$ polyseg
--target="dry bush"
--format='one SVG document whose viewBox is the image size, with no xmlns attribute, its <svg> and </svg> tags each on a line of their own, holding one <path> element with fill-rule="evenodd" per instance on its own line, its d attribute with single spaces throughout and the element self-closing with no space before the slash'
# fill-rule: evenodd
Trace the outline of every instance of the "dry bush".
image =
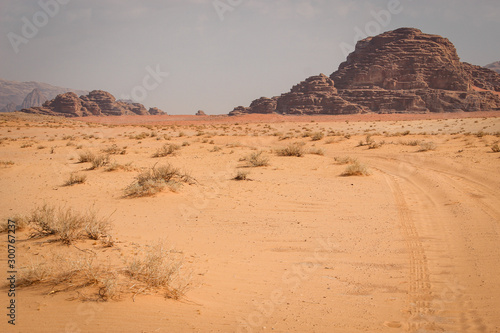
<svg viewBox="0 0 500 333">
<path fill-rule="evenodd" d="M 152 156 L 152 157 L 156 158 L 160 157 L 164 157 L 170 155 L 175 155 L 175 152 L 180 149 L 180 146 L 179 145 L 171 144 L 165 144 L 155 152 Z"/>
<path fill-rule="evenodd" d="M 111 227 L 111 222 L 109 218 L 98 217 L 96 211 L 91 209 L 85 214 L 76 212 L 70 208 L 65 208 L 45 205 L 35 209 L 29 218 L 29 224 L 35 231 L 33 235 L 39 237 L 54 235 L 65 244 L 69 244 L 76 240 L 85 236 L 91 239 L 98 239 L 99 237 L 106 236 Z"/>
<path fill-rule="evenodd" d="M 242 170 L 238 170 L 237 175 L 232 179 L 235 180 L 240 181 L 244 180 L 248 180 L 248 176 L 249 172 L 247 171 Z"/>
<path fill-rule="evenodd" d="M 265 166 L 269 165 L 269 159 L 266 155 L 265 157 L 263 151 L 257 151 L 259 152 L 254 152 L 250 154 L 242 159 L 243 160 L 248 162 L 249 166 L 254 167 L 258 167 Z"/>
<path fill-rule="evenodd" d="M 499 152 L 500 152 L 500 147 L 498 143 L 496 143 L 491 146 L 492 151 L 496 153 Z"/>
<path fill-rule="evenodd" d="M 319 148 L 313 148 L 309 149 L 308 153 L 311 154 L 323 156 L 325 152 L 323 149 Z"/>
<path fill-rule="evenodd" d="M 79 152 L 79 158 L 78 162 L 81 163 L 85 163 L 90 162 L 95 159 L 95 154 L 88 150 L 84 150 L 86 151 Z"/>
<path fill-rule="evenodd" d="M 3 160 L 1 161 L 0 162 L 0 166 L 2 167 L 6 167 L 14 165 L 14 162 L 12 161 L 7 161 Z"/>
<path fill-rule="evenodd" d="M 132 171 L 136 169 L 132 166 L 132 162 L 131 162 L 124 164 L 120 164 L 116 162 L 114 162 L 110 164 L 109 165 L 105 170 L 105 171 L 110 172 L 119 170 L 128 171 Z"/>
<path fill-rule="evenodd" d="M 113 145 L 102 150 L 105 153 L 111 155 L 115 155 L 119 154 L 123 155 L 126 154 L 126 147 L 120 148 L 115 144 L 113 144 Z"/>
<path fill-rule="evenodd" d="M 370 175 L 370 173 L 367 168 L 366 165 L 360 163 L 360 162 L 357 161 L 347 166 L 343 173 L 340 175 L 345 176 L 365 176 Z"/>
<path fill-rule="evenodd" d="M 419 145 L 420 149 L 417 151 L 421 152 L 424 152 L 432 150 L 434 150 L 438 147 L 437 146 L 434 142 L 430 141 L 431 142 L 421 142 Z"/>
<path fill-rule="evenodd" d="M 277 149 L 275 153 L 279 156 L 293 156 L 300 157 L 304 156 L 305 152 L 303 145 L 304 144 L 298 143 L 292 143 L 287 146 L 288 147 Z"/>
<path fill-rule="evenodd" d="M 419 140 L 410 140 L 406 141 L 399 141 L 399 144 L 409 146 L 417 146 L 421 144 L 421 141 Z"/>
<path fill-rule="evenodd" d="M 108 165 L 110 161 L 110 159 L 109 155 L 105 155 L 101 154 L 102 155 L 96 155 L 91 161 L 91 165 L 90 170 L 92 170 L 100 168 L 100 167 Z"/>
<path fill-rule="evenodd" d="M 182 173 L 178 168 L 175 168 L 169 164 L 167 164 L 157 168 L 155 167 L 142 172 L 137 176 L 135 181 L 124 190 L 126 197 L 135 197 L 150 196 L 162 191 L 165 187 L 169 187 L 172 191 L 176 191 L 179 186 L 183 183 L 191 183 L 194 181 L 190 175 L 186 173 Z"/>
<path fill-rule="evenodd" d="M 342 165 L 352 163 L 356 163 L 358 162 L 357 158 L 353 158 L 349 156 L 345 156 L 341 157 L 336 157 L 333 159 L 337 162 L 335 163 Z"/>
<path fill-rule="evenodd" d="M 81 175 L 73 173 L 72 173 L 69 178 L 70 179 L 66 180 L 63 186 L 71 186 L 75 184 L 82 184 L 86 182 L 87 176 L 85 175 Z"/>
<path fill-rule="evenodd" d="M 313 141 L 318 141 L 323 139 L 324 137 L 324 133 L 322 132 L 317 132 L 312 134 L 311 139 Z"/>
<path fill-rule="evenodd" d="M 162 241 L 157 243 L 146 250 L 143 258 L 134 257 L 127 267 L 129 275 L 133 278 L 145 284 L 147 288 L 164 288 L 167 297 L 178 299 L 185 293 L 190 284 L 189 280 L 184 280 L 181 274 L 181 270 L 183 266 L 183 259 L 176 255 L 173 251 L 166 248 Z"/>
</svg>

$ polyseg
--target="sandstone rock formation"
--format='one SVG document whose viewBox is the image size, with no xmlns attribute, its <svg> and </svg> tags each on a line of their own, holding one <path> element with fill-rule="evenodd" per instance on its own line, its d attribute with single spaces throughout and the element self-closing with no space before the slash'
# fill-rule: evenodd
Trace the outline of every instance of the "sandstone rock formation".
<svg viewBox="0 0 500 333">
<path fill-rule="evenodd" d="M 485 66 L 484 67 L 494 71 L 498 73 L 500 73 L 500 61 L 495 61 L 497 62 L 494 62 Z"/>
<path fill-rule="evenodd" d="M 41 106 L 47 99 L 41 92 L 39 89 L 35 88 L 26 96 L 22 104 L 21 103 L 21 108 L 28 108 L 32 107 Z"/>
<path fill-rule="evenodd" d="M 153 107 L 149 109 L 148 112 L 151 115 L 167 115 L 167 113 L 156 107 Z"/>
<path fill-rule="evenodd" d="M 386 113 L 399 112 L 443 112 L 493 110 L 500 110 L 500 75 L 489 69 L 461 62 L 453 45 L 448 39 L 435 35 L 426 34 L 417 29 L 409 28 L 402 28 L 373 37 L 369 37 L 358 42 L 355 49 L 329 78 L 323 75 L 311 77 L 293 87 L 290 92 L 270 99 L 263 97 L 255 101 L 248 107 L 236 107 L 229 115 L 234 115 L 246 113 L 316 114 L 336 114 L 370 112 Z"/>
<path fill-rule="evenodd" d="M 10 103 L 8 104 L 1 109 L 0 108 L 0 112 L 12 112 L 16 111 L 16 105 L 14 103 Z"/>
<path fill-rule="evenodd" d="M 58 115 L 68 117 L 74 117 L 110 115 L 139 115 L 164 114 L 160 109 L 153 108 L 148 111 L 141 103 L 133 103 L 119 102 L 115 100 L 114 96 L 107 92 L 100 90 L 94 90 L 87 95 L 78 97 L 75 93 L 71 92 L 58 95 L 55 99 L 46 102 L 40 107 L 34 107 L 21 110 L 22 112 L 51 115 Z"/>
<path fill-rule="evenodd" d="M 206 113 L 204 111 L 200 110 L 199 109 L 195 115 L 198 116 L 206 116 Z"/>
</svg>

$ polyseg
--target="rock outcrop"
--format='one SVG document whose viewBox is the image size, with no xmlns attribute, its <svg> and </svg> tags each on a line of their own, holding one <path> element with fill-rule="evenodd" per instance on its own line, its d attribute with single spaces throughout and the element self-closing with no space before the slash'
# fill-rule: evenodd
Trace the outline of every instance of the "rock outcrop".
<svg viewBox="0 0 500 333">
<path fill-rule="evenodd" d="M 198 116 L 206 116 L 206 113 L 204 111 L 200 110 L 198 110 L 195 115 Z"/>
<path fill-rule="evenodd" d="M 0 112 L 12 112 L 16 111 L 16 105 L 14 103 L 10 103 L 8 104 L 1 109 L 0 108 Z"/>
<path fill-rule="evenodd" d="M 20 110 L 21 112 L 71 117 L 97 116 L 120 115 L 139 115 L 162 114 L 160 109 L 153 108 L 148 111 L 141 103 L 131 103 L 116 101 L 115 97 L 109 93 L 101 90 L 95 90 L 86 95 L 79 96 L 72 92 L 57 95 L 55 99 L 46 102 L 40 107 L 34 107 Z"/>
<path fill-rule="evenodd" d="M 148 112 L 151 115 L 167 115 L 167 113 L 156 107 L 153 107 L 149 109 Z"/>
<path fill-rule="evenodd" d="M 290 92 L 270 99 L 263 97 L 254 101 L 249 107 L 236 107 L 229 115 L 249 113 L 313 114 L 337 114 L 371 112 L 383 113 L 404 112 L 413 113 L 500 110 L 500 75 L 490 69 L 461 62 L 454 46 L 448 39 L 435 35 L 426 34 L 417 29 L 409 28 L 402 28 L 358 41 L 355 49 L 330 77 L 323 75 L 313 76 L 293 87 Z"/>
<path fill-rule="evenodd" d="M 21 105 L 21 108 L 27 108 L 41 106 L 47 99 L 41 92 L 39 89 L 35 88 L 26 96 Z"/>
<path fill-rule="evenodd" d="M 500 73 L 500 61 L 495 61 L 497 62 L 494 62 L 485 66 L 484 67 L 494 71 L 498 73 Z"/>
</svg>

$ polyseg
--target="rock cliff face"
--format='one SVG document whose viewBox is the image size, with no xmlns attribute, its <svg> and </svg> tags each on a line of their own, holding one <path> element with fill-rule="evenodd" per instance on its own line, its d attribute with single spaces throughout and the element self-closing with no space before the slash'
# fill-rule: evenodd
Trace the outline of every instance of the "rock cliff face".
<svg viewBox="0 0 500 333">
<path fill-rule="evenodd" d="M 55 99 L 46 102 L 40 107 L 35 107 L 22 109 L 21 112 L 52 115 L 61 115 L 67 117 L 76 117 L 110 115 L 140 115 L 165 114 L 157 108 L 152 108 L 148 111 L 141 103 L 129 103 L 116 100 L 110 93 L 100 90 L 94 90 L 87 95 L 78 97 L 75 93 L 71 92 L 58 95 Z"/>
<path fill-rule="evenodd" d="M 41 92 L 39 89 L 35 88 L 26 96 L 22 104 L 21 103 L 21 108 L 27 108 L 41 106 L 47 99 Z"/>
<path fill-rule="evenodd" d="M 254 101 L 248 108 L 242 107 L 235 108 L 229 115 L 245 113 L 314 114 L 338 114 L 368 112 L 388 113 L 397 112 L 417 113 L 492 110 L 500 110 L 500 75 L 490 69 L 461 62 L 454 46 L 448 39 L 435 35 L 426 34 L 417 29 L 409 28 L 402 28 L 359 41 L 355 49 L 329 78 L 323 75 L 310 77 L 292 88 L 290 92 L 270 99 L 264 97 Z"/>
</svg>

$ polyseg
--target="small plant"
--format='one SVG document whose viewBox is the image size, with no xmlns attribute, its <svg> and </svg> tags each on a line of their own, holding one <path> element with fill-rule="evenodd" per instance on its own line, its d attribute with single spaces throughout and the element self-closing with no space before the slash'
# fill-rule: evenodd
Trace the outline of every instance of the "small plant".
<svg viewBox="0 0 500 333">
<path fill-rule="evenodd" d="M 276 150 L 277 155 L 280 156 L 293 156 L 300 157 L 304 156 L 305 152 L 303 145 L 304 144 L 298 143 L 292 143 L 287 146 L 287 147 Z"/>
<path fill-rule="evenodd" d="M 496 143 L 491 146 L 492 151 L 496 153 L 500 152 L 500 147 L 498 143 Z"/>
<path fill-rule="evenodd" d="M 320 148 L 312 148 L 307 152 L 310 154 L 318 155 L 323 156 L 324 154 L 324 150 Z"/>
<path fill-rule="evenodd" d="M 3 160 L 1 161 L 0 162 L 0 166 L 2 167 L 6 167 L 11 166 L 15 164 L 13 161 L 7 161 Z"/>
<path fill-rule="evenodd" d="M 113 145 L 102 150 L 105 153 L 111 155 L 121 154 L 122 155 L 126 154 L 126 147 L 120 148 L 115 144 L 113 144 Z"/>
<path fill-rule="evenodd" d="M 151 156 L 155 158 L 164 157 L 170 155 L 174 155 L 176 151 L 180 149 L 180 146 L 173 144 L 165 144 L 155 152 L 155 153 Z"/>
<path fill-rule="evenodd" d="M 311 140 L 314 141 L 318 141 L 323 139 L 324 137 L 324 133 L 322 132 L 317 132 L 313 134 L 312 133 Z"/>
<path fill-rule="evenodd" d="M 108 164 L 110 160 L 109 155 L 104 155 L 100 154 L 102 155 L 97 155 L 91 160 L 91 164 L 92 164 L 90 168 L 92 170 L 97 169 Z"/>
<path fill-rule="evenodd" d="M 260 167 L 269 165 L 269 157 L 265 156 L 263 151 L 257 151 L 259 152 L 254 152 L 247 156 L 243 158 L 243 160 L 248 162 L 249 166 L 254 167 Z"/>
<path fill-rule="evenodd" d="M 335 163 L 342 165 L 352 163 L 356 163 L 359 161 L 355 158 L 353 158 L 349 156 L 345 156 L 341 157 L 336 157 L 333 159 L 337 162 Z"/>
<path fill-rule="evenodd" d="M 86 182 L 87 176 L 85 175 L 81 175 L 73 173 L 72 173 L 69 178 L 70 179 L 66 180 L 63 186 L 71 186 L 75 184 L 82 184 Z"/>
<path fill-rule="evenodd" d="M 119 170 L 128 171 L 132 171 L 135 169 L 132 165 L 132 162 L 131 162 L 124 164 L 120 164 L 116 162 L 114 162 L 110 164 L 109 165 L 105 170 L 106 172 L 110 172 Z"/>
<path fill-rule="evenodd" d="M 424 152 L 432 150 L 434 150 L 438 147 L 437 146 L 434 142 L 430 141 L 431 142 L 421 142 L 419 145 L 420 149 L 417 151 L 421 152 Z"/>
<path fill-rule="evenodd" d="M 135 197 L 150 196 L 162 191 L 165 187 L 169 187 L 172 191 L 176 191 L 181 183 L 192 183 L 193 179 L 188 174 L 180 172 L 179 169 L 175 168 L 169 164 L 167 164 L 156 168 L 154 167 L 145 171 L 144 171 L 137 176 L 135 181 L 124 190 L 126 197 Z"/>
<path fill-rule="evenodd" d="M 91 162 L 94 158 L 95 160 L 95 154 L 90 151 L 86 150 L 85 151 L 79 152 L 79 158 L 78 162 L 80 163 L 84 163 Z"/>
<path fill-rule="evenodd" d="M 238 170 L 237 175 L 232 179 L 239 181 L 248 180 L 248 176 L 249 172 L 248 171 Z"/>
<path fill-rule="evenodd" d="M 370 173 L 365 165 L 361 163 L 357 161 L 347 166 L 343 173 L 342 172 L 341 176 L 366 176 L 370 174 Z"/>
</svg>

